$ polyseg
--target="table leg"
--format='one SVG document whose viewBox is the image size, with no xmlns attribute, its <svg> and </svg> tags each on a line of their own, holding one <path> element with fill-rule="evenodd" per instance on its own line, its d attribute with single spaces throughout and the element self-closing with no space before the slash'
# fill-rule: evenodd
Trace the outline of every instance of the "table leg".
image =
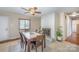
<svg viewBox="0 0 79 59">
<path fill-rule="evenodd" d="M 28 44 L 28 52 L 30 52 L 30 46 Z"/>
<path fill-rule="evenodd" d="M 42 40 L 42 53 L 43 51 L 43 47 L 44 49 L 43 45 L 43 41 L 45 40 Z"/>
<path fill-rule="evenodd" d="M 26 43 L 25 45 L 25 53 L 26 51 Z"/>
<path fill-rule="evenodd" d="M 46 40 L 44 38 L 44 49 L 46 46 Z"/>
<path fill-rule="evenodd" d="M 28 52 L 30 52 L 30 43 L 28 42 L 27 46 L 28 44 Z"/>
</svg>

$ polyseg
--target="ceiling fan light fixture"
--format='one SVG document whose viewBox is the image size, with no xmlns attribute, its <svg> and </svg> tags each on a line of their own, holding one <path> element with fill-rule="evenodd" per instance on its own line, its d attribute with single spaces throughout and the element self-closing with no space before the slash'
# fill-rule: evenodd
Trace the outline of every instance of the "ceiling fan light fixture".
<svg viewBox="0 0 79 59">
<path fill-rule="evenodd" d="M 36 14 L 31 14 L 34 16 Z"/>
<path fill-rule="evenodd" d="M 37 11 L 38 8 L 37 7 L 33 7 L 28 9 L 24 8 L 21 9 L 24 9 L 26 12 L 26 10 L 32 15 L 40 14 L 42 12 Z"/>
<path fill-rule="evenodd" d="M 30 14 L 35 15 L 35 12 L 34 11 L 30 11 Z"/>
<path fill-rule="evenodd" d="M 72 15 L 74 17 L 77 15 Z"/>
<path fill-rule="evenodd" d="M 77 14 L 78 13 L 74 12 L 69 16 L 75 17 Z"/>
</svg>

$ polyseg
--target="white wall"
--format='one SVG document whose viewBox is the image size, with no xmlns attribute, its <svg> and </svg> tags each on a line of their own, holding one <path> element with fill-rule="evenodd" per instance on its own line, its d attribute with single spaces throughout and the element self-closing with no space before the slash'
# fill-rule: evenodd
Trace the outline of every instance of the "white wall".
<svg viewBox="0 0 79 59">
<path fill-rule="evenodd" d="M 67 37 L 69 37 L 71 35 L 72 31 L 72 21 L 68 15 L 66 21 L 67 19 Z"/>
<path fill-rule="evenodd" d="M 35 30 L 40 28 L 41 24 L 41 17 L 34 17 L 36 18 L 31 18 L 31 31 L 35 31 Z"/>
<path fill-rule="evenodd" d="M 41 19 L 41 26 L 45 28 L 51 28 L 51 38 L 55 39 L 56 37 L 56 27 L 57 29 L 59 25 L 60 26 L 63 28 L 61 28 L 63 36 L 63 40 L 64 40 L 68 37 L 67 36 L 71 35 L 71 31 L 72 33 L 71 28 L 71 21 L 69 17 L 67 16 L 68 17 L 64 17 L 66 16 L 64 12 L 56 13 L 57 12 L 53 13 L 50 13 L 42 16 Z"/>
<path fill-rule="evenodd" d="M 53 41 L 51 40 L 54 39 L 55 39 L 55 14 L 53 13 L 48 13 L 50 14 L 43 15 L 41 18 L 41 27 L 44 28 L 50 28 L 51 30 L 51 38 L 53 38 L 49 40 Z"/>
<path fill-rule="evenodd" d="M 5 40 L 7 39 L 9 34 L 8 27 L 9 23 L 8 25 L 8 17 L 6 16 L 0 16 L 0 41 Z"/>
<path fill-rule="evenodd" d="M 65 40 L 67 35 L 67 27 L 66 20 L 64 12 L 61 12 L 60 15 L 60 24 L 63 36 L 63 40 Z"/>
<path fill-rule="evenodd" d="M 72 31 L 71 30 L 71 20 L 69 16 L 67 14 L 66 16 L 64 12 L 61 12 L 60 15 L 60 26 L 62 26 L 62 28 L 63 40 L 64 40 L 69 36 L 70 36 Z"/>
<path fill-rule="evenodd" d="M 19 32 L 18 34 L 19 30 L 19 27 L 18 20 L 21 16 L 21 15 L 14 13 L 6 12 L 0 11 L 0 16 L 6 16 L 10 19 L 8 20 L 9 22 L 9 29 L 8 27 L 9 31 L 9 39 L 11 39 L 19 37 Z"/>
<path fill-rule="evenodd" d="M 7 16 L 9 19 L 9 39 L 12 39 L 20 37 L 19 36 L 19 18 L 31 19 L 32 20 L 31 23 L 32 23 L 31 26 L 32 28 L 31 28 L 33 31 L 37 28 L 39 28 L 41 24 L 40 25 L 41 19 L 40 17 L 32 17 L 26 16 L 19 14 L 10 12 L 0 11 L 0 16 Z M 34 27 L 33 27 L 33 23 L 34 25 Z M 35 26 L 35 25 L 39 25 L 37 26 Z"/>
<path fill-rule="evenodd" d="M 65 40 L 67 37 L 68 36 L 71 34 L 71 22 L 68 16 L 66 20 L 65 13 L 63 12 L 58 13 L 54 12 L 56 13 L 50 13 L 42 16 L 41 19 L 41 26 L 47 28 L 51 28 L 51 38 L 55 39 L 56 37 L 56 27 L 57 29 L 60 25 L 62 28 L 61 28 L 63 36 L 63 40 Z M 67 21 L 67 19 L 68 19 L 68 20 Z"/>
</svg>

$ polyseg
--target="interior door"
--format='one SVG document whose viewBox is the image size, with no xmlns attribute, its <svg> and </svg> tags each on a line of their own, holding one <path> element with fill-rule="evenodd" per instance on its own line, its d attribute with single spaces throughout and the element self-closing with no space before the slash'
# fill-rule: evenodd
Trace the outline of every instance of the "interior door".
<svg viewBox="0 0 79 59">
<path fill-rule="evenodd" d="M 77 24 L 76 28 L 78 29 L 76 31 L 78 35 L 79 33 L 79 24 Z"/>
<path fill-rule="evenodd" d="M 8 39 L 8 17 L 4 16 L 0 16 L 0 41 Z"/>
</svg>

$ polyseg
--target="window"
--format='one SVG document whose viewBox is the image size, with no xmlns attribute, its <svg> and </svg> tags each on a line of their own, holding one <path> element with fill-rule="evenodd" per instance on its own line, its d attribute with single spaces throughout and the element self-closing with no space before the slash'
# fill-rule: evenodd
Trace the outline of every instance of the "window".
<svg viewBox="0 0 79 59">
<path fill-rule="evenodd" d="M 30 27 L 30 21 L 28 20 L 24 20 L 26 19 L 22 20 L 24 19 L 20 20 L 20 29 L 29 29 Z"/>
</svg>

